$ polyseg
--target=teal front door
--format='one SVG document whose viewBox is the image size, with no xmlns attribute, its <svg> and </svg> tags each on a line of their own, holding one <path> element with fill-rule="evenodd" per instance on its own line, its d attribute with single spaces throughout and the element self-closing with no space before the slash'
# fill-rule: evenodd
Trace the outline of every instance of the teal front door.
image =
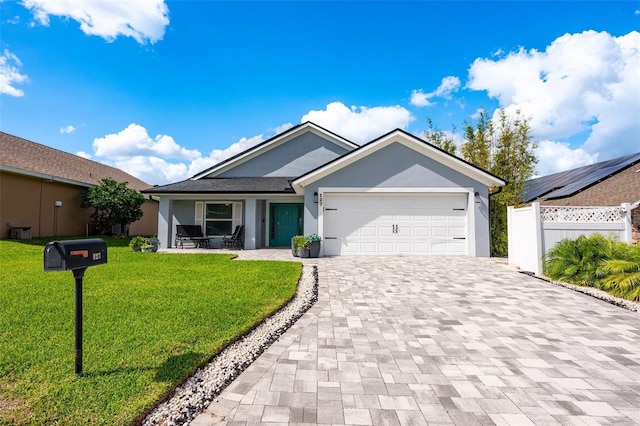
<svg viewBox="0 0 640 426">
<path fill-rule="evenodd" d="M 303 203 L 298 203 L 293 204 L 289 203 L 274 203 L 270 205 L 270 219 L 269 242 L 269 247 L 290 246 L 291 242 L 291 238 L 295 235 L 301 235 L 303 232 Z"/>
</svg>

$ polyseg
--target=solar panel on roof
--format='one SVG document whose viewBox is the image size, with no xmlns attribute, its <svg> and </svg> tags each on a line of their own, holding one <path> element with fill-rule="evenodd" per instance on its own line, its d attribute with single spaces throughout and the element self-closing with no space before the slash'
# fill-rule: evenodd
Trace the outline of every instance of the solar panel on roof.
<svg viewBox="0 0 640 426">
<path fill-rule="evenodd" d="M 640 161 L 640 152 L 626 156 L 586 166 L 579 168 L 542 177 L 525 182 L 524 199 L 529 202 L 544 196 L 547 199 L 556 199 L 570 196 L 584 189 L 600 180 L 616 173 L 624 169 L 630 165 Z"/>
</svg>

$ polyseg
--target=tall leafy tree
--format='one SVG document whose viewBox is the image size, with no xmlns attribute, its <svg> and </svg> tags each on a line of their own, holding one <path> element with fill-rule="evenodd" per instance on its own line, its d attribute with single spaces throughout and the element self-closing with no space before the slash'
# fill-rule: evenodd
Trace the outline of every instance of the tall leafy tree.
<svg viewBox="0 0 640 426">
<path fill-rule="evenodd" d="M 100 234 L 108 234 L 114 225 L 120 224 L 122 229 L 126 229 L 128 224 L 132 223 L 140 219 L 143 215 L 141 207 L 144 202 L 144 196 L 135 190 L 127 187 L 128 182 L 118 182 L 110 178 L 106 178 L 101 180 L 99 185 L 96 185 L 82 192 L 81 199 L 81 208 L 93 208 L 94 212 L 91 215 L 95 222 L 97 230 Z"/>
<path fill-rule="evenodd" d="M 475 125 L 469 122 L 465 122 L 465 142 L 461 148 L 462 157 L 467 161 L 494 174 L 508 182 L 505 186 L 491 191 L 490 202 L 491 251 L 492 256 L 507 256 L 507 206 L 520 204 L 525 182 L 532 177 L 538 160 L 535 154 L 537 142 L 533 140 L 529 117 L 524 117 L 519 110 L 512 116 L 508 115 L 504 109 L 500 109 L 492 120 L 486 111 L 481 112 Z"/>
<path fill-rule="evenodd" d="M 457 147 L 452 136 L 447 134 L 435 125 L 431 118 L 427 118 L 428 129 L 424 132 L 424 136 L 426 140 L 430 143 L 447 152 L 451 154 L 456 155 Z M 453 128 L 453 132 L 455 132 L 455 125 Z"/>
</svg>

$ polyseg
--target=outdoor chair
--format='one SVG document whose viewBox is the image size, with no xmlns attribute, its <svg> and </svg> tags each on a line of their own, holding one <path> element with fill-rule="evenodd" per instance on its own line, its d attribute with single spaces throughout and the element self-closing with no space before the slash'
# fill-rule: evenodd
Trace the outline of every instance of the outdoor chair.
<svg viewBox="0 0 640 426">
<path fill-rule="evenodd" d="M 221 248 L 229 248 L 242 249 L 244 245 L 244 225 L 238 225 L 231 236 L 226 236 L 222 238 L 221 243 Z"/>
<path fill-rule="evenodd" d="M 184 242 L 189 241 L 194 244 L 194 248 L 211 248 L 209 238 L 203 235 L 201 225 L 176 225 L 176 234 L 175 247 L 184 248 Z"/>
</svg>

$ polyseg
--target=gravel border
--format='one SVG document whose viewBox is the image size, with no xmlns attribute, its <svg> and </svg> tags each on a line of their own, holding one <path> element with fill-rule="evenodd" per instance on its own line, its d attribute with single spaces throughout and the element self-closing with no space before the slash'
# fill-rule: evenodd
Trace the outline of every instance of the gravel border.
<svg viewBox="0 0 640 426">
<path fill-rule="evenodd" d="M 290 302 L 273 315 L 265 320 L 245 336 L 227 347 L 211 360 L 209 364 L 199 369 L 185 382 L 176 388 L 171 396 L 152 410 L 140 423 L 145 426 L 156 425 L 168 426 L 188 424 L 202 411 L 237 377 L 306 312 L 318 299 L 318 277 L 317 266 L 310 267 L 303 265 L 302 273 L 298 283 L 296 294 Z"/>
<path fill-rule="evenodd" d="M 638 303 L 613 296 L 606 292 L 595 288 L 576 285 L 552 280 L 542 276 L 537 276 L 531 273 L 520 271 L 521 273 L 555 285 L 573 290 L 604 301 L 613 305 L 635 312 L 640 311 L 640 303 Z"/>
</svg>

